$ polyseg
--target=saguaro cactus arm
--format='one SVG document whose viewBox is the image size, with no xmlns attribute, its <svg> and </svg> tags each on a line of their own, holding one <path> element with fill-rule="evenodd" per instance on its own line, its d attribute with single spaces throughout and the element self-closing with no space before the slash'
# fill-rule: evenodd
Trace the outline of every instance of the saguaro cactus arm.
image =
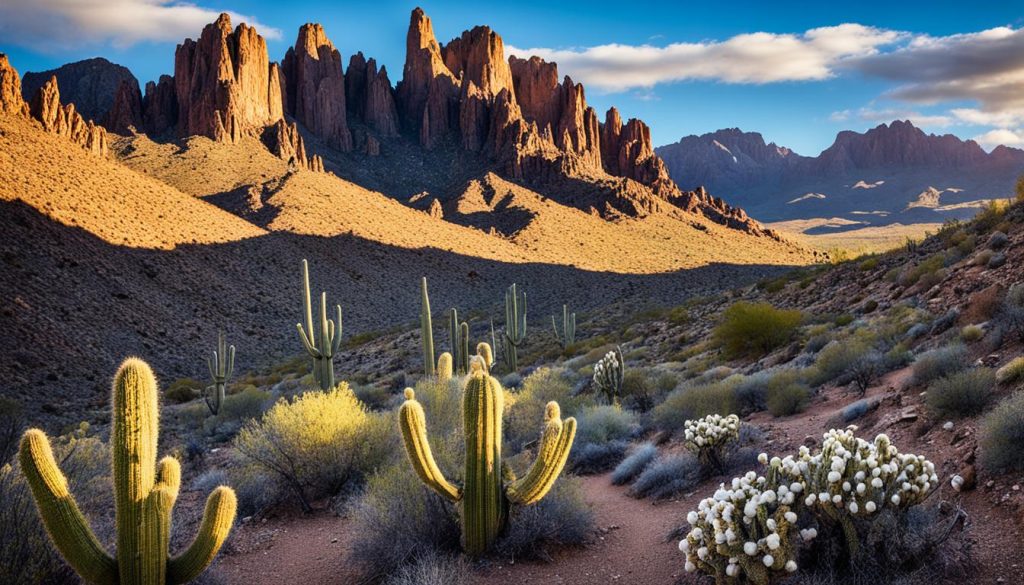
<svg viewBox="0 0 1024 585">
<path fill-rule="evenodd" d="M 167 582 L 171 585 L 177 585 L 187 583 L 198 577 L 215 558 L 231 530 L 236 513 L 237 501 L 234 491 L 226 486 L 220 486 L 211 493 L 207 500 L 201 525 L 193 541 L 188 548 L 179 555 L 168 560 L 167 565 Z"/>
<path fill-rule="evenodd" d="M 576 431 L 576 422 L 574 418 L 560 420 L 560 408 L 556 402 L 548 402 L 545 414 L 545 425 L 538 449 L 537 458 L 526 475 L 511 484 L 507 490 L 507 497 L 517 504 L 526 505 L 535 503 L 543 498 L 551 488 L 563 469 L 568 457 Z"/>
<path fill-rule="evenodd" d="M 424 412 L 421 405 L 415 399 L 415 391 L 411 388 L 406 388 L 405 393 L 406 400 L 400 408 L 399 415 L 401 431 L 407 454 L 415 471 L 424 483 L 440 495 L 454 502 L 458 502 L 462 496 L 461 490 L 453 485 L 445 478 L 437 465 L 432 453 L 427 436 Z"/>
<path fill-rule="evenodd" d="M 421 333 L 425 375 L 430 376 L 435 375 L 434 362 L 434 347 L 431 312 L 426 277 L 423 277 L 421 283 Z"/>
<path fill-rule="evenodd" d="M 25 433 L 20 445 L 19 460 L 22 470 L 25 475 L 47 532 L 58 550 L 71 566 L 86 582 L 98 585 L 113 585 L 118 583 L 118 564 L 97 539 L 69 491 L 66 478 L 60 470 L 55 460 L 48 440 L 44 432 L 38 429 L 31 429 Z"/>
</svg>

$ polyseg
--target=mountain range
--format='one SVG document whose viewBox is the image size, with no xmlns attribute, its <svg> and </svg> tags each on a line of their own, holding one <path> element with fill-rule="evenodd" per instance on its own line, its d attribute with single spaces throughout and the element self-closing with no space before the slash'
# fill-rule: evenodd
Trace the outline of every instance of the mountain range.
<svg viewBox="0 0 1024 585">
<path fill-rule="evenodd" d="M 909 121 L 894 121 L 863 132 L 841 131 L 831 146 L 815 157 L 802 156 L 785 147 L 766 142 L 760 133 L 730 129 L 684 137 L 678 142 L 656 148 L 656 153 L 663 158 L 671 177 L 684 188 L 701 185 L 749 211 L 754 216 L 766 221 L 838 217 L 864 224 L 943 222 L 947 219 L 970 217 L 987 199 L 1006 198 L 1012 195 L 1015 181 L 1024 170 L 1024 151 L 1000 145 L 988 153 L 972 140 L 964 141 L 955 136 L 927 134 Z"/>
<path fill-rule="evenodd" d="M 410 321 L 419 305 L 419 278 L 428 277 L 440 327 L 447 307 L 468 311 L 472 335 L 484 338 L 506 287 L 516 282 L 530 293 L 531 319 L 543 324 L 564 302 L 577 311 L 612 304 L 668 303 L 824 259 L 700 188 L 684 192 L 670 179 L 642 120 L 622 121 L 614 107 L 600 120 L 581 87 L 542 59 L 505 59 L 500 35 L 479 26 L 441 45 L 434 36 L 431 21 L 419 8 L 411 13 L 403 78 L 393 85 L 387 70 L 359 52 L 344 61 L 320 24 L 305 24 L 280 62 L 272 61 L 257 30 L 222 16 L 176 48 L 173 73 L 141 87 L 131 73 L 100 58 L 21 78 L 10 60 L 0 54 L 0 266 L 0 375 L 23 402 L 48 415 L 78 417 L 82 408 L 102 406 L 108 397 L 105 377 L 125 355 L 145 355 L 166 377 L 204 376 L 203 347 L 222 328 L 238 350 L 238 368 L 258 368 L 300 353 L 294 326 L 301 306 L 301 259 L 309 260 L 315 286 L 344 307 L 346 338 Z M 363 359 L 346 350 L 338 361 Z M 51 364 L 37 356 L 61 355 Z"/>
</svg>

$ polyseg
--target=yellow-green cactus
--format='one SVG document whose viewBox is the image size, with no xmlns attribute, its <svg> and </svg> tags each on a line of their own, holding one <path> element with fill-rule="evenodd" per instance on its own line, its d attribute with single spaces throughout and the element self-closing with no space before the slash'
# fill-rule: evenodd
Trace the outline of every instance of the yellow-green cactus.
<svg viewBox="0 0 1024 585">
<path fill-rule="evenodd" d="M 489 372 L 494 363 L 493 352 L 491 346 L 485 342 L 479 342 L 476 348 L 477 354 L 482 358 L 487 371 Z"/>
<path fill-rule="evenodd" d="M 551 317 L 554 334 L 556 339 L 564 350 L 575 343 L 576 331 L 576 314 L 569 312 L 567 305 L 563 304 L 563 314 L 561 332 L 560 332 L 554 315 Z"/>
<path fill-rule="evenodd" d="M 219 486 L 208 498 L 202 523 L 194 540 L 180 556 L 170 557 L 168 551 L 172 509 L 180 487 L 181 473 L 178 461 L 168 456 L 156 463 L 159 422 L 156 380 L 149 366 L 139 359 L 129 358 L 120 367 L 113 384 L 111 443 L 117 541 L 116 559 L 107 552 L 92 531 L 69 491 L 67 481 L 56 462 L 45 433 L 37 429 L 27 430 L 21 442 L 19 459 L 45 527 L 56 547 L 69 564 L 86 582 L 98 585 L 176 585 L 189 582 L 200 575 L 216 555 L 233 526 L 237 498 L 229 487 Z"/>
<path fill-rule="evenodd" d="M 234 365 L 235 351 L 235 345 L 227 345 L 223 331 L 218 333 L 218 342 L 217 347 L 207 361 L 209 371 L 214 383 L 208 387 L 204 399 L 209 409 L 213 415 L 217 415 L 226 395 L 226 386 L 228 378 L 232 375 Z"/>
<path fill-rule="evenodd" d="M 503 348 L 503 357 L 510 372 L 516 372 L 518 368 L 518 349 L 524 343 L 527 329 L 527 299 L 525 291 L 519 291 L 516 284 L 512 284 L 507 290 L 505 296 L 505 329 L 502 336 Z"/>
<path fill-rule="evenodd" d="M 537 502 L 547 494 L 565 465 L 576 430 L 576 421 L 572 418 L 561 421 L 558 405 L 553 402 L 547 405 L 544 429 L 536 461 L 523 479 L 515 480 L 503 465 L 501 458 L 503 402 L 503 390 L 498 380 L 488 374 L 482 356 L 474 356 L 470 362 L 470 373 L 466 383 L 463 401 L 466 455 L 465 460 L 465 485 L 460 488 L 446 480 L 434 460 L 428 441 L 423 407 L 416 401 L 413 389 L 405 389 L 406 400 L 400 409 L 400 428 L 408 456 L 416 473 L 426 485 L 447 499 L 461 504 L 464 551 L 471 556 L 480 556 L 488 550 L 507 522 L 509 503 L 527 505 Z"/>
<path fill-rule="evenodd" d="M 442 352 L 438 358 L 436 369 L 436 374 L 439 380 L 443 381 L 447 381 L 451 379 L 453 375 L 453 363 L 452 354 L 448 352 Z"/>
<path fill-rule="evenodd" d="M 432 376 L 435 374 L 434 365 L 434 347 L 432 321 L 426 277 L 423 277 L 421 283 L 421 340 L 424 364 L 424 372 L 426 376 Z"/>
<path fill-rule="evenodd" d="M 340 349 L 342 334 L 342 310 L 340 305 L 336 305 L 336 319 L 332 320 L 327 318 L 327 305 L 326 292 L 321 293 L 320 306 L 320 331 L 318 335 L 314 329 L 309 278 L 308 262 L 304 258 L 303 263 L 305 329 L 300 322 L 296 326 L 304 347 L 313 359 L 313 374 L 321 389 L 327 391 L 335 388 L 335 382 L 333 366 L 333 357 Z"/>
</svg>

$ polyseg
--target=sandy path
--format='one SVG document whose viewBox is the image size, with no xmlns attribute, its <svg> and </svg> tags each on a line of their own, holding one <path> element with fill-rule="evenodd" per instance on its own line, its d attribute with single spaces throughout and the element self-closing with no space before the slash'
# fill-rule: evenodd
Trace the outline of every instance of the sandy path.
<svg viewBox="0 0 1024 585">
<path fill-rule="evenodd" d="M 689 504 L 684 500 L 655 505 L 645 500 L 636 500 L 626 495 L 625 489 L 611 485 L 609 474 L 583 478 L 585 497 L 594 509 L 599 534 L 594 544 L 583 550 L 570 550 L 557 557 L 553 563 L 502 563 L 474 573 L 473 583 L 482 584 L 553 584 L 578 585 L 600 583 L 613 583 L 648 585 L 673 585 L 682 573 L 682 558 L 674 542 L 664 542 L 665 535 L 681 522 Z"/>
</svg>

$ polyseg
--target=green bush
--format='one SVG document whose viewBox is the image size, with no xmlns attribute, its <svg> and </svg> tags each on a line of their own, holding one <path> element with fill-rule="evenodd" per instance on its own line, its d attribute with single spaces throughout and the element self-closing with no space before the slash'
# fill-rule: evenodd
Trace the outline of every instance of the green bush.
<svg viewBox="0 0 1024 585">
<path fill-rule="evenodd" d="M 1001 384 L 1007 384 L 1015 382 L 1024 378 L 1024 356 L 1020 356 L 1012 360 L 997 370 L 996 375 L 997 382 Z"/>
<path fill-rule="evenodd" d="M 969 357 L 965 348 L 960 345 L 951 345 L 926 352 L 917 357 L 913 364 L 913 379 L 916 384 L 926 384 L 939 378 L 947 376 L 965 369 L 969 366 Z"/>
<path fill-rule="evenodd" d="M 807 381 L 813 386 L 820 386 L 827 383 L 833 382 L 838 385 L 845 385 L 853 379 L 854 366 L 874 350 L 869 340 L 854 337 L 841 339 L 831 342 L 818 352 L 814 365 L 807 371 Z"/>
<path fill-rule="evenodd" d="M 998 404 L 983 420 L 981 424 L 979 444 L 980 456 L 983 466 L 993 471 L 1017 471 L 1024 470 L 1024 449 L 1021 448 L 1024 443 L 1024 392 L 1018 392 Z"/>
<path fill-rule="evenodd" d="M 168 385 L 164 390 L 164 396 L 170 402 L 178 404 L 188 402 L 198 397 L 206 385 L 201 382 L 191 378 L 181 378 Z"/>
<path fill-rule="evenodd" d="M 725 416 L 737 412 L 738 404 L 736 389 L 743 379 L 742 375 L 734 375 L 724 380 L 707 384 L 686 385 L 679 388 L 668 395 L 663 403 L 657 406 L 653 411 L 654 424 L 660 429 L 672 432 L 681 429 L 686 420 L 701 418 L 710 414 L 719 414 Z"/>
<path fill-rule="evenodd" d="M 929 408 L 936 416 L 957 418 L 975 415 L 981 412 L 988 404 L 992 396 L 992 390 L 995 385 L 995 373 L 989 368 L 977 368 L 956 373 L 933 382 L 929 387 L 926 397 L 926 401 Z"/>
<path fill-rule="evenodd" d="M 277 476 L 306 512 L 310 511 L 315 500 L 336 494 L 342 487 L 378 466 L 387 456 L 388 450 L 394 448 L 394 433 L 390 416 L 369 414 L 345 382 L 330 392 L 309 391 L 289 401 L 281 399 L 258 421 L 250 421 L 234 438 L 234 447 L 243 458 Z"/>
<path fill-rule="evenodd" d="M 637 432 L 639 428 L 637 415 L 616 405 L 598 405 L 585 407 L 576 415 L 577 423 L 577 430 L 574 445 L 593 443 L 598 444 L 620 439 L 627 439 Z"/>
<path fill-rule="evenodd" d="M 771 377 L 767 384 L 766 405 L 769 412 L 776 417 L 789 416 L 803 411 L 811 399 L 811 390 L 801 379 L 800 373 L 795 370 L 784 370 Z"/>
<path fill-rule="evenodd" d="M 504 433 L 512 452 L 518 452 L 524 445 L 537 439 L 539 426 L 544 419 L 544 414 L 547 403 L 551 401 L 558 402 L 564 417 L 575 416 L 584 402 L 584 397 L 573 396 L 573 388 L 567 371 L 560 368 L 539 368 L 523 380 L 522 387 L 518 392 L 506 394 L 505 428 Z M 424 403 L 424 408 L 428 414 L 428 424 L 431 417 L 428 405 Z M 461 418 L 461 407 L 453 412 Z"/>
<path fill-rule="evenodd" d="M 740 357 L 745 356 L 760 357 L 789 342 L 793 337 L 802 319 L 802 313 L 797 310 L 780 310 L 767 303 L 753 303 L 741 301 L 732 305 L 725 310 L 721 322 L 715 329 L 714 336 L 729 357 Z"/>
<path fill-rule="evenodd" d="M 984 336 L 984 330 L 979 325 L 967 325 L 961 329 L 961 339 L 966 342 L 971 343 L 981 340 Z"/>
</svg>

